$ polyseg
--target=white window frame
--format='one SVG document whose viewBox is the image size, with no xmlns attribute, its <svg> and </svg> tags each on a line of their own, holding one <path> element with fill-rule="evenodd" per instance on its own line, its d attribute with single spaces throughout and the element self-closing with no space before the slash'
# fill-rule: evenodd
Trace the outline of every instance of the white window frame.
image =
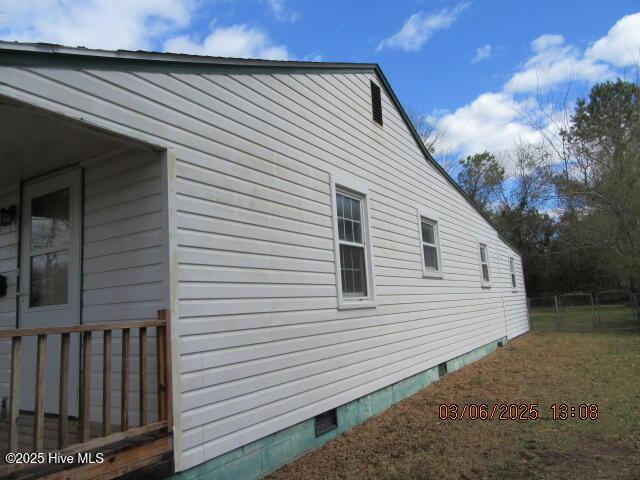
<svg viewBox="0 0 640 480">
<path fill-rule="evenodd" d="M 493 276 L 491 271 L 491 267 L 490 242 L 483 239 L 478 239 L 476 243 L 476 249 L 478 260 L 479 269 L 481 284 L 483 288 L 490 288 L 492 283 Z M 489 277 L 488 282 L 484 278 L 482 267 L 483 263 L 486 263 Z M 486 262 L 482 262 L 480 249 L 483 245 L 486 250 Z"/>
<path fill-rule="evenodd" d="M 515 270 L 515 261 L 514 257 L 509 257 L 510 277 L 510 282 L 512 290 L 512 292 L 517 292 L 517 276 Z"/>
<path fill-rule="evenodd" d="M 367 185 L 359 179 L 344 173 L 331 173 L 331 206 L 334 242 L 335 271 L 336 273 L 337 309 L 376 308 L 375 296 L 375 279 L 373 263 L 372 244 L 370 232 L 369 201 L 369 191 Z M 337 193 L 343 193 L 361 200 L 362 237 L 365 251 L 365 263 L 367 287 L 367 297 L 345 297 L 342 292 L 342 284 L 340 258 L 340 244 L 338 228 L 337 207 Z"/>
<path fill-rule="evenodd" d="M 438 214 L 432 210 L 424 208 L 417 208 L 417 220 L 419 244 L 420 255 L 422 270 L 422 276 L 425 278 L 443 278 L 443 266 L 441 254 L 440 235 L 440 223 Z M 438 270 L 428 269 L 425 264 L 424 251 L 423 247 L 425 242 L 422 236 L 422 221 L 433 224 L 434 226 L 435 245 L 437 253 Z"/>
</svg>

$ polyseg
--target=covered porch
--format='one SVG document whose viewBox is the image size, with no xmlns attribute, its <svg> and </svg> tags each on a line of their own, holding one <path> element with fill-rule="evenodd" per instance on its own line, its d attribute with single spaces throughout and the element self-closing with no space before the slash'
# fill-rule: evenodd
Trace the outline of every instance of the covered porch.
<svg viewBox="0 0 640 480">
<path fill-rule="evenodd" d="M 0 96 L 0 478 L 26 478 L 34 475 L 55 478 L 114 478 L 146 467 L 163 465 L 167 472 L 171 470 L 172 446 L 170 323 L 166 285 L 166 180 L 163 150 L 15 100 Z M 92 464 L 5 464 L 5 452 L 57 452 L 70 456 L 82 452 L 103 453 L 104 461 Z"/>
</svg>

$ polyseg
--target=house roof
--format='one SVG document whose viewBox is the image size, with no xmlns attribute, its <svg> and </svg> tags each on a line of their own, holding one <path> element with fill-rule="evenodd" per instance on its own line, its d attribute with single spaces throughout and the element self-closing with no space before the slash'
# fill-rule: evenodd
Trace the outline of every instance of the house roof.
<svg viewBox="0 0 640 480">
<path fill-rule="evenodd" d="M 504 235 L 493 221 L 468 195 L 435 159 L 429 153 L 379 65 L 375 63 L 324 62 L 252 59 L 207 56 L 146 51 L 88 49 L 84 47 L 71 47 L 47 43 L 29 43 L 0 41 L 0 65 L 30 63 L 34 61 L 72 66 L 82 66 L 88 63 L 112 65 L 116 62 L 123 65 L 140 64 L 161 68 L 168 64 L 219 70 L 250 70 L 263 71 L 267 69 L 275 69 L 279 71 L 297 71 L 320 70 L 373 72 L 377 75 L 387 94 L 398 110 L 410 131 L 418 147 L 426 158 L 469 203 L 496 231 L 503 241 L 519 253 L 519 249 Z"/>
<path fill-rule="evenodd" d="M 171 62 L 217 66 L 244 67 L 312 68 L 353 69 L 375 69 L 379 65 L 368 63 L 333 62 L 323 62 L 255 59 L 207 56 L 190 54 L 148 51 L 90 49 L 85 47 L 71 47 L 62 45 L 46 43 L 28 43 L 4 41 L 0 40 L 0 51 L 6 52 L 10 51 L 17 52 L 47 54 L 55 54 L 59 56 L 82 57 L 90 57 L 94 59 L 111 59 L 145 61 L 162 62 Z"/>
</svg>

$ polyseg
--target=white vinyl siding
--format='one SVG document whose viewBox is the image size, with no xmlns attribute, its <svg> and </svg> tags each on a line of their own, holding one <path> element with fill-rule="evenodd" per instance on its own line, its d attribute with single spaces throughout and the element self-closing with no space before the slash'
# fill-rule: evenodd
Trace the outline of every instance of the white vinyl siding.
<svg viewBox="0 0 640 480">
<path fill-rule="evenodd" d="M 9 226 L 0 226 L 0 275 L 7 277 L 7 291 L 5 296 L 0 298 L 0 329 L 11 329 L 16 327 L 16 294 L 18 259 L 18 220 L 20 213 L 19 209 L 16 214 L 16 220 Z M 0 340 L 0 399 L 8 397 L 9 391 L 11 356 L 11 339 Z M 19 207 L 19 184 L 0 192 L 0 208 L 7 208 L 13 205 Z"/>
<path fill-rule="evenodd" d="M 153 319 L 157 317 L 157 310 L 163 308 L 163 276 L 164 252 L 162 210 L 161 160 L 158 153 L 136 151 L 131 149 L 117 152 L 86 167 L 84 173 L 84 210 L 82 306 L 82 323 L 95 323 Z M 97 420 L 101 419 L 102 403 L 102 334 L 95 334 L 94 338 L 92 366 L 96 380 L 92 382 L 92 417 Z M 138 423 L 138 330 L 131 330 L 130 412 L 129 417 L 132 425 Z M 120 417 L 120 370 L 114 367 L 112 373 L 112 421 L 117 424 Z M 151 419 L 156 415 L 155 376 L 155 360 L 150 360 L 147 378 L 150 396 L 148 405 Z M 113 331 L 113 364 L 120 365 L 121 337 L 120 331 Z M 148 347 L 150 352 L 155 352 L 155 331 L 151 328 L 148 333 Z"/>
<path fill-rule="evenodd" d="M 501 287 L 478 290 L 478 255 L 476 238 L 491 238 L 490 249 L 496 249 L 497 232 L 426 159 L 383 88 L 384 130 L 371 121 L 370 81 L 378 81 L 374 73 L 190 73 L 178 69 L 170 73 L 48 68 L 4 67 L 0 92 L 176 151 L 177 244 L 179 312 L 173 322 L 180 335 L 179 389 L 177 425 L 181 430 L 180 468 L 190 467 L 393 383 L 508 334 L 506 325 L 517 335 L 527 313 L 519 311 L 525 293 L 513 294 L 513 309 L 507 323 Z M 343 173 L 368 183 L 367 205 L 376 309 L 338 309 L 331 177 Z M 447 268 L 443 279 L 424 278 L 415 211 L 427 204 L 438 214 L 442 264 Z"/>
<path fill-rule="evenodd" d="M 121 149 L 113 154 L 84 167 L 84 179 L 82 317 L 83 323 L 93 323 L 156 318 L 157 310 L 163 308 L 163 244 L 161 186 L 161 162 L 158 154 Z M 16 328 L 16 286 L 18 239 L 17 222 L 8 227 L 0 227 L 0 273 L 9 278 L 7 296 L 0 298 L 0 328 Z M 100 420 L 102 409 L 102 334 L 95 334 L 94 338 L 92 366 L 96 380 L 92 382 L 92 418 Z M 136 357 L 138 348 L 137 330 L 133 330 L 131 342 L 131 422 L 135 425 L 137 421 L 138 370 Z M 0 399 L 8 395 L 10 355 L 10 340 L 0 340 Z M 119 422 L 120 383 L 120 370 L 114 366 L 112 374 L 112 418 L 115 423 Z M 155 414 L 155 381 L 154 362 L 150 360 L 148 379 L 150 390 L 149 408 L 152 419 Z M 0 206 L 19 205 L 19 186 L 0 196 Z M 121 347 L 119 332 L 114 332 L 113 342 L 114 364 L 119 364 Z M 153 329 L 149 333 L 149 349 L 154 352 Z"/>
<path fill-rule="evenodd" d="M 512 288 L 511 265 L 511 259 L 513 259 L 513 267 L 517 285 L 524 285 L 524 281 L 522 267 L 520 260 L 515 251 L 500 239 L 498 239 L 499 257 L 500 271 L 503 273 L 500 281 L 504 304 L 506 329 L 508 338 L 511 339 L 526 332 L 529 328 L 526 298 L 524 292 L 524 288 L 515 290 Z"/>
</svg>

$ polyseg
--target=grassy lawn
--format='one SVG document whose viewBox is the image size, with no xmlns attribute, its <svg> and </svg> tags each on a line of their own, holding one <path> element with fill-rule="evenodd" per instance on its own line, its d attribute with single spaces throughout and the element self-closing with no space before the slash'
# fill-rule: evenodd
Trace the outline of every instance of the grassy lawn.
<svg viewBox="0 0 640 480">
<path fill-rule="evenodd" d="M 635 316 L 634 310 L 628 306 L 618 305 L 600 305 L 596 311 L 590 306 L 579 306 L 561 307 L 560 312 L 560 330 L 565 331 L 592 331 L 597 329 L 608 330 L 640 330 L 640 323 Z M 539 331 L 556 330 L 556 324 L 555 307 L 538 307 L 531 310 L 531 319 L 534 330 Z"/>
<path fill-rule="evenodd" d="M 489 356 L 446 377 L 381 414 L 277 471 L 269 478 L 276 479 L 521 479 L 640 479 L 640 335 L 619 333 L 552 333 L 532 332 L 514 340 Z M 455 404 L 462 405 L 466 403 L 509 404 L 538 403 L 540 415 L 537 420 L 487 420 L 439 420 L 439 404 Z M 552 420 L 550 407 L 553 403 L 580 404 L 598 404 L 598 420 Z"/>
</svg>

